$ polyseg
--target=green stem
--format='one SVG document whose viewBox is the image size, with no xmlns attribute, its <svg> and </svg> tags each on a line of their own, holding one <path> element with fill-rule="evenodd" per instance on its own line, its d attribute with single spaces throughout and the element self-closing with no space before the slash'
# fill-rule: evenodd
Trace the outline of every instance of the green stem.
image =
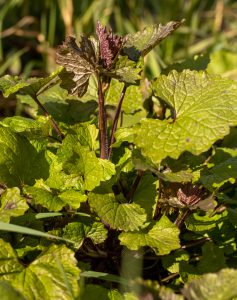
<svg viewBox="0 0 237 300">
<path fill-rule="evenodd" d="M 100 158 L 103 159 L 108 159 L 109 155 L 108 154 L 108 147 L 107 128 L 107 121 L 105 109 L 104 97 L 101 80 L 99 74 L 97 74 L 98 88 L 98 95 L 99 115 L 99 124 L 100 144 Z"/>
<path fill-rule="evenodd" d="M 113 144 L 115 140 L 115 136 L 114 136 L 117 129 L 117 126 L 121 110 L 122 105 L 127 88 L 127 85 L 125 84 L 122 90 L 119 101 L 116 111 L 112 127 L 111 134 L 110 142 L 109 147 L 109 159 L 111 158 L 112 152 L 112 144 Z"/>
</svg>

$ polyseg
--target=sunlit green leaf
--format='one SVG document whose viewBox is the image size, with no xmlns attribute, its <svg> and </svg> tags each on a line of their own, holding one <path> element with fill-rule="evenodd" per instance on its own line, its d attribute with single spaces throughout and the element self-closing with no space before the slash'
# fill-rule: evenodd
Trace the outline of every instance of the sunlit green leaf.
<svg viewBox="0 0 237 300">
<path fill-rule="evenodd" d="M 75 209 L 79 208 L 81 202 L 85 202 L 87 198 L 87 196 L 79 191 L 72 190 L 68 190 L 61 192 L 51 190 L 42 180 L 38 180 L 34 186 L 28 186 L 24 188 L 25 192 L 32 197 L 32 204 L 34 203 L 36 205 L 40 205 L 46 208 L 50 211 L 59 211 L 64 207 L 67 205 L 70 206 Z"/>
<path fill-rule="evenodd" d="M 74 257 L 74 253 L 63 245 L 53 245 L 48 248 L 27 267 L 23 266 L 19 261 L 14 251 L 9 244 L 1 240 L 1 247 L 2 251 L 5 246 L 5 252 L 2 252 L 1 257 L 0 269 L 1 271 L 2 279 L 11 282 L 12 286 L 22 293 L 27 299 L 61 299 L 70 300 L 75 298 L 79 291 L 77 282 L 79 277 L 80 271 L 77 267 L 76 259 Z"/>
<path fill-rule="evenodd" d="M 119 237 L 121 244 L 127 247 L 132 250 L 138 250 L 140 247 L 147 246 L 151 247 L 157 255 L 162 255 L 169 254 L 173 250 L 180 248 L 179 235 L 179 229 L 165 216 L 163 216 L 147 233 L 146 231 L 121 233 Z"/>
<path fill-rule="evenodd" d="M 62 237 L 69 240 L 73 241 L 77 249 L 81 246 L 85 238 L 90 238 L 93 242 L 94 244 L 98 244 L 104 242 L 107 237 L 107 231 L 102 223 L 96 222 L 88 224 L 77 222 L 72 222 L 67 225 L 63 228 L 63 232 Z"/>
<path fill-rule="evenodd" d="M 146 220 L 146 215 L 144 209 L 137 204 L 133 203 L 119 203 L 115 198 L 113 194 L 100 194 L 90 193 L 89 198 L 89 202 L 90 206 L 98 215 L 102 220 L 112 228 L 127 231 L 132 231 L 137 230 L 143 225 Z"/>
<path fill-rule="evenodd" d="M 115 173 L 115 165 L 109 161 L 97 158 L 94 151 L 90 151 L 87 146 L 82 146 L 78 143 L 75 142 L 79 139 L 75 136 L 69 136 L 63 141 L 63 145 L 60 151 L 60 157 L 63 163 L 63 169 L 72 174 L 83 176 L 84 180 L 84 186 L 85 190 L 92 191 L 95 187 L 99 185 L 101 181 L 106 181 L 110 179 Z"/>
<path fill-rule="evenodd" d="M 2 122 L 5 126 L 9 126 L 12 131 L 22 133 L 30 138 L 36 138 L 40 136 L 42 137 L 42 136 L 46 137 L 50 134 L 51 124 L 49 123 L 49 119 L 45 118 L 46 117 L 41 117 L 36 120 L 31 119 L 22 117 L 20 116 L 15 116 L 13 117 L 9 117 L 4 119 Z"/>
<path fill-rule="evenodd" d="M 32 78 L 28 80 L 19 79 L 19 78 L 15 76 L 15 77 L 8 75 L 6 75 L 0 79 L 0 89 L 3 93 L 4 97 L 7 97 L 16 92 L 21 91 L 26 94 L 33 96 L 33 97 L 43 88 L 45 89 L 48 84 L 56 77 L 62 72 L 63 68 L 60 68 L 47 77 L 38 79 L 39 78 Z"/>
<path fill-rule="evenodd" d="M 4 191 L 0 198 L 1 207 L 0 208 L 0 221 L 3 222 L 9 222 L 11 217 L 16 217 L 24 214 L 24 213 L 28 208 L 28 206 L 26 202 L 26 199 L 20 195 L 20 191 L 19 189 L 15 187 L 15 188 L 8 189 Z"/>
<path fill-rule="evenodd" d="M 233 81 L 213 75 L 209 75 L 203 72 L 185 70 L 181 74 L 174 71 L 167 76 L 161 75 L 153 82 L 153 87 L 155 94 L 163 100 L 170 107 L 171 111 L 172 119 L 160 120 L 145 119 L 141 121 L 141 125 L 136 127 L 132 130 L 135 136 L 134 143 L 141 149 L 142 154 L 150 158 L 154 163 L 158 163 L 163 159 L 169 156 L 173 158 L 178 158 L 185 150 L 197 155 L 209 149 L 215 141 L 222 138 L 229 133 L 229 126 L 237 125 L 237 115 L 236 111 L 237 101 L 237 84 Z"/>
<path fill-rule="evenodd" d="M 140 75 L 142 68 L 141 69 L 142 59 L 141 61 L 137 63 L 131 60 L 126 56 L 120 56 L 117 61 L 116 64 L 115 69 L 112 71 L 104 71 L 107 76 L 118 79 L 119 81 L 124 82 L 130 84 L 134 84 L 141 78 Z"/>
</svg>

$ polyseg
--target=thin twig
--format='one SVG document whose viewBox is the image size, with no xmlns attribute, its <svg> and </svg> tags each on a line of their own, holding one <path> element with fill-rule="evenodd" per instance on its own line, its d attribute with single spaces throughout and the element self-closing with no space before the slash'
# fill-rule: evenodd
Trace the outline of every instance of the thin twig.
<svg viewBox="0 0 237 300">
<path fill-rule="evenodd" d="M 115 140 L 115 136 L 114 136 L 117 129 L 117 126 L 121 110 L 122 105 L 127 88 L 127 85 L 125 84 L 120 95 L 119 103 L 118 104 L 115 115 L 112 127 L 110 140 L 109 149 L 109 159 L 111 158 L 112 152 L 112 144 L 113 144 Z"/>
<path fill-rule="evenodd" d="M 204 243 L 208 241 L 211 241 L 211 238 L 207 237 L 199 239 L 198 240 L 192 241 L 187 244 L 182 246 L 182 247 L 180 248 L 185 249 L 196 246 L 200 244 Z"/>
<path fill-rule="evenodd" d="M 176 273 L 172 274 L 162 279 L 161 280 L 162 283 L 169 281 L 172 279 L 173 279 L 179 276 L 179 273 Z"/>
<path fill-rule="evenodd" d="M 188 209 L 184 210 L 181 214 L 180 213 L 174 223 L 179 229 L 180 229 L 183 224 L 185 220 L 191 213 L 192 212 Z"/>
<path fill-rule="evenodd" d="M 57 123 L 56 122 L 47 110 L 41 103 L 37 98 L 37 96 L 35 96 L 31 95 L 33 99 L 41 109 L 44 113 L 46 117 L 48 117 L 52 125 L 52 126 L 55 130 L 56 131 L 58 136 L 62 139 L 64 138 L 64 134 L 61 131 Z"/>
<path fill-rule="evenodd" d="M 130 191 L 128 195 L 128 199 L 132 200 L 133 197 L 137 188 L 144 173 L 144 171 L 139 170 L 137 176 L 134 181 Z"/>
<path fill-rule="evenodd" d="M 104 159 L 108 159 L 108 147 L 107 128 L 107 121 L 105 109 L 104 100 L 104 95 L 103 93 L 101 80 L 99 74 L 97 74 L 98 88 L 98 92 L 99 116 L 99 124 L 100 144 L 100 158 Z"/>
<path fill-rule="evenodd" d="M 159 181 L 159 184 L 158 197 L 157 201 L 154 214 L 153 219 L 156 220 L 158 218 L 159 214 L 160 207 L 159 204 L 159 199 L 160 201 L 162 191 L 161 190 L 161 182 L 162 184 L 160 177 L 158 181 Z"/>
</svg>

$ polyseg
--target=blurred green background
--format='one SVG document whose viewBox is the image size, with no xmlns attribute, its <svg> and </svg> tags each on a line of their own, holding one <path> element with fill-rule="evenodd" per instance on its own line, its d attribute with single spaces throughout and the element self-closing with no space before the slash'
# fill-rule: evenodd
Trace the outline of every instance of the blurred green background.
<svg viewBox="0 0 237 300">
<path fill-rule="evenodd" d="M 121 35 L 139 30 L 150 24 L 159 23 L 164 24 L 172 20 L 186 20 L 179 30 L 162 42 L 160 46 L 151 52 L 146 59 L 146 68 L 148 77 L 155 77 L 164 69 L 177 62 L 184 61 L 189 61 L 188 65 L 195 55 L 202 54 L 206 57 L 211 58 L 211 62 L 208 66 L 208 72 L 219 73 L 237 80 L 237 0 L 126 0 L 20 0 L 0 0 L 0 75 L 8 74 L 21 76 L 25 78 L 32 76 L 44 76 L 57 68 L 55 61 L 55 48 L 62 43 L 66 35 L 73 35 L 77 36 L 81 33 L 93 34 L 98 19 L 105 25 L 112 27 L 114 31 Z M 11 102 L 6 102 L 0 97 L 0 114 L 10 115 L 7 111 Z"/>
</svg>

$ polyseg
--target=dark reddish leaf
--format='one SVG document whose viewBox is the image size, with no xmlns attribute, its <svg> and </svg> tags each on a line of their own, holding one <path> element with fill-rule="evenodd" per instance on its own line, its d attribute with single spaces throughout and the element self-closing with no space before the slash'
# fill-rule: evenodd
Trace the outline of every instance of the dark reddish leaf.
<svg viewBox="0 0 237 300">
<path fill-rule="evenodd" d="M 100 58 L 102 62 L 104 68 L 109 69 L 112 67 L 114 60 L 118 54 L 123 44 L 123 38 L 113 34 L 112 30 L 107 30 L 107 28 L 102 26 L 100 22 L 98 20 L 96 28 L 96 33 L 98 37 L 99 41 L 100 49 Z"/>
</svg>

